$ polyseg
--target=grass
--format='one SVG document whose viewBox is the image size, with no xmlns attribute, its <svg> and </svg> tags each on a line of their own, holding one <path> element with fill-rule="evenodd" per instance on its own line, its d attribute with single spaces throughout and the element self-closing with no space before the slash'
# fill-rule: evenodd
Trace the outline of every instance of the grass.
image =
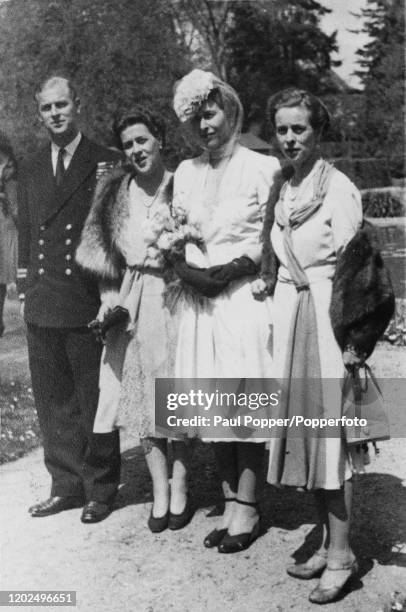
<svg viewBox="0 0 406 612">
<path fill-rule="evenodd" d="M 31 388 L 29 386 L 18 381 L 0 381 L 0 409 L 1 415 L 0 440 L 0 464 L 14 460 L 24 455 L 31 450 L 41 445 L 42 441 Z"/>
</svg>

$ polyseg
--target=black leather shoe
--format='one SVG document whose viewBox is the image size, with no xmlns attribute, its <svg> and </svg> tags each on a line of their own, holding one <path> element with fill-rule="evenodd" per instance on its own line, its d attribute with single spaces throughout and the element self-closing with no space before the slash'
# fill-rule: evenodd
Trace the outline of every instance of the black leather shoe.
<svg viewBox="0 0 406 612">
<path fill-rule="evenodd" d="M 215 529 L 210 532 L 204 539 L 203 543 L 206 548 L 213 548 L 218 546 L 221 542 L 227 533 L 227 527 L 222 529 Z M 231 498 L 224 498 L 223 501 L 225 503 L 237 501 L 235 497 Z"/>
<path fill-rule="evenodd" d="M 219 530 L 217 529 L 212 530 L 205 538 L 203 542 L 203 543 L 206 548 L 213 548 L 219 545 L 220 544 L 227 533 L 227 528 L 224 528 Z"/>
<path fill-rule="evenodd" d="M 150 516 L 147 523 L 149 528 L 152 533 L 159 533 L 163 531 L 168 527 L 169 519 L 169 511 L 161 517 L 154 517 L 151 509 Z"/>
<path fill-rule="evenodd" d="M 227 533 L 223 538 L 218 546 L 218 551 L 221 553 L 233 553 L 240 552 L 247 549 L 257 538 L 259 534 L 260 528 L 260 523 L 258 519 L 253 528 L 251 532 L 237 534 L 235 535 L 230 535 Z"/>
<path fill-rule="evenodd" d="M 221 553 L 236 553 L 247 549 L 258 537 L 260 530 L 260 517 L 259 517 L 250 532 L 241 533 L 234 535 L 230 535 L 227 533 L 218 545 L 218 551 Z M 255 508 L 259 505 L 255 502 L 247 502 L 236 499 L 236 502 L 242 505 L 250 506 Z"/>
<path fill-rule="evenodd" d="M 96 501 L 88 501 L 84 507 L 81 517 L 81 522 L 87 524 L 100 522 L 109 516 L 112 510 L 112 505 Z"/>
<path fill-rule="evenodd" d="M 183 512 L 179 514 L 169 513 L 168 527 L 172 530 L 177 530 L 181 529 L 187 525 L 191 520 L 194 514 L 194 509 L 192 505 L 188 495 L 186 502 Z"/>
<path fill-rule="evenodd" d="M 28 511 L 32 517 L 43 517 L 59 513 L 59 512 L 75 508 L 83 507 L 83 501 L 80 497 L 66 496 L 53 496 L 46 500 L 30 507 Z"/>
</svg>

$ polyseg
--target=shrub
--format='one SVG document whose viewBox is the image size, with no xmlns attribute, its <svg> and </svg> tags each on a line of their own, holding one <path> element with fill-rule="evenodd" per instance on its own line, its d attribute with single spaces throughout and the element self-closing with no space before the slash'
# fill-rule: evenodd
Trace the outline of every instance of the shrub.
<svg viewBox="0 0 406 612">
<path fill-rule="evenodd" d="M 365 189 L 389 186 L 391 185 L 391 180 L 386 160 L 382 159 L 368 158 L 340 158 L 331 160 L 336 168 L 346 174 L 359 189 Z"/>
<path fill-rule="evenodd" d="M 397 217 L 405 215 L 405 206 L 406 202 L 405 197 L 405 191 L 400 188 L 392 187 L 393 188 L 373 189 L 362 190 L 362 196 L 363 210 L 365 215 L 369 217 Z"/>
</svg>

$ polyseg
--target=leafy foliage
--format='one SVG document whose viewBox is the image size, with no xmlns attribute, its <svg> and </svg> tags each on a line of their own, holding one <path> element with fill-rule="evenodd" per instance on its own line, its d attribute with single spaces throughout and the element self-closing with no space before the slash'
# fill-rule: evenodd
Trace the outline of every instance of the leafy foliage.
<svg viewBox="0 0 406 612">
<path fill-rule="evenodd" d="M 360 127 L 370 148 L 370 153 L 376 155 L 384 155 L 388 157 L 392 166 L 395 159 L 404 156 L 404 126 L 405 62 L 404 48 L 405 38 L 405 0 L 367 0 L 367 8 L 360 12 L 366 21 L 363 30 L 372 38 L 363 48 L 358 51 L 360 69 L 356 72 L 365 85 L 364 96 L 364 111 L 360 117 Z"/>
<path fill-rule="evenodd" d="M 405 191 L 400 188 L 392 187 L 387 188 L 377 189 L 368 189 L 362 192 L 362 196 L 363 210 L 365 215 L 369 217 L 381 218 L 386 217 L 402 217 L 406 211 Z"/>
<path fill-rule="evenodd" d="M 233 20 L 228 32 L 227 43 L 229 47 L 228 72 L 230 80 L 242 96 L 245 108 L 251 108 L 254 103 L 263 107 L 269 95 L 285 87 L 294 85 L 308 89 L 317 94 L 329 92 L 329 79 L 331 68 L 341 62 L 332 62 L 331 53 L 338 50 L 336 42 L 336 33 L 327 36 L 320 28 L 320 17 L 330 11 L 317 2 L 310 0 L 277 0 L 273 2 L 235 2 Z"/>
<path fill-rule="evenodd" d="M 55 0 L 51 2 L 40 0 L 10 0 L 1 7 L 0 32 L 0 50 L 2 61 L 0 72 L 4 102 L 0 109 L 0 117 L 5 130 L 12 136 L 18 150 L 26 152 L 35 147 L 42 134 L 37 121 L 33 93 L 39 82 L 54 72 L 70 76 L 78 85 L 82 101 L 83 122 L 87 133 L 106 143 L 109 142 L 112 117 L 118 108 L 128 107 L 136 103 L 147 103 L 167 115 L 174 81 L 188 69 L 189 65 L 177 36 L 168 3 L 163 0 L 116 0 L 112 2 L 108 0 Z M 172 116 L 173 126 L 177 122 Z"/>
</svg>

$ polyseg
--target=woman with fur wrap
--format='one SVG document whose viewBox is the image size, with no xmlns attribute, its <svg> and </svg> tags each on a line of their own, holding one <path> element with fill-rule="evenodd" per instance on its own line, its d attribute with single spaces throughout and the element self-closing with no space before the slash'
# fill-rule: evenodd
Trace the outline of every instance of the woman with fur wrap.
<svg viewBox="0 0 406 612">
<path fill-rule="evenodd" d="M 105 434 L 121 426 L 125 426 L 133 442 L 142 444 L 152 479 L 154 500 L 148 525 L 152 532 L 159 532 L 166 528 L 179 529 L 191 518 L 186 489 L 186 447 L 182 441 L 173 442 L 174 458 L 171 496 L 169 491 L 166 439 L 155 437 L 154 391 L 155 377 L 173 377 L 173 370 L 176 336 L 175 316 L 164 307 L 163 298 L 164 283 L 161 258 L 155 243 L 161 231 L 171 227 L 171 194 L 172 176 L 164 167 L 160 152 L 164 143 L 164 125 L 158 116 L 140 106 L 122 115 L 114 124 L 114 131 L 130 164 L 129 169 L 119 168 L 101 181 L 98 187 L 92 209 L 83 230 L 82 240 L 77 252 L 77 261 L 88 272 L 97 276 L 104 288 L 101 296 L 102 304 L 98 317 L 101 321 L 117 304 L 129 311 L 128 321 L 110 329 L 107 334 L 100 375 L 100 398 L 94 426 L 95 436 Z"/>
<path fill-rule="evenodd" d="M 322 102 L 304 90 L 289 89 L 276 94 L 270 99 L 268 108 L 270 121 L 275 130 L 280 150 L 289 162 L 291 171 L 288 180 L 281 180 L 274 191 L 280 195 L 275 207 L 269 206 L 264 233 L 263 277 L 268 285 L 268 292 L 274 288 L 274 375 L 286 381 L 287 388 L 296 392 L 286 393 L 287 401 L 281 404 L 278 417 L 290 418 L 294 416 L 340 418 L 342 414 L 341 382 L 346 368 L 351 371 L 359 367 L 370 354 L 376 341 L 391 316 L 393 301 L 390 284 L 364 232 L 360 231 L 362 220 L 361 195 L 348 178 L 320 157 L 318 147 L 320 136 L 329 123 L 329 114 Z M 308 579 L 321 575 L 320 581 L 309 597 L 311 602 L 321 604 L 332 601 L 340 595 L 346 583 L 357 570 L 357 562 L 349 544 L 349 532 L 352 490 L 351 475 L 356 468 L 354 456 L 342 437 L 309 437 L 303 432 L 286 430 L 285 435 L 271 440 L 268 479 L 271 484 L 292 486 L 314 491 L 324 532 L 322 545 L 306 563 L 288 566 L 288 574 L 296 578 Z M 310 378 L 311 382 L 299 387 L 293 385 Z M 254 289 L 260 298 L 261 281 Z M 350 292 L 354 292 L 354 300 L 349 299 Z"/>
</svg>

